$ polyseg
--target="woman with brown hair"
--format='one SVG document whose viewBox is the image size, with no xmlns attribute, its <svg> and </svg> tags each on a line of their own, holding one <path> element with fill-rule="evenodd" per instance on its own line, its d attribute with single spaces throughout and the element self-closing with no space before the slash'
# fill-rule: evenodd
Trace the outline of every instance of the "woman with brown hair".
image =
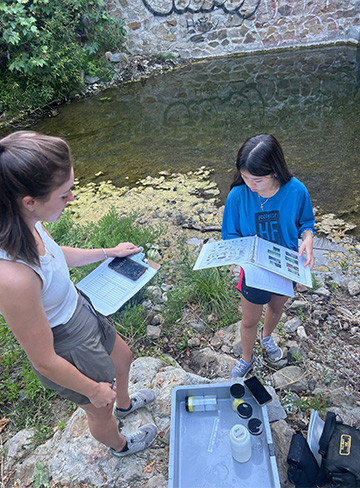
<svg viewBox="0 0 360 488">
<path fill-rule="evenodd" d="M 40 222 L 56 222 L 68 203 L 74 199 L 73 193 L 74 175 L 69 147 L 63 139 L 26 131 L 18 131 L 0 140 L 0 309 L 7 323 L 27 355 L 36 374 L 45 386 L 56 391 L 62 396 L 76 403 L 85 410 L 90 430 L 95 439 L 109 447 L 112 454 L 120 457 L 137 452 L 151 445 L 158 433 L 155 424 L 145 425 L 132 434 L 122 435 L 119 431 L 114 415 L 120 418 L 154 401 L 155 395 L 152 390 L 144 389 L 133 395 L 128 395 L 128 378 L 132 355 L 130 349 L 106 320 L 97 314 L 88 298 L 79 293 L 70 279 L 68 268 L 81 266 L 108 258 L 126 256 L 141 251 L 134 244 L 126 242 L 109 249 L 81 249 L 57 246 Z"/>
</svg>

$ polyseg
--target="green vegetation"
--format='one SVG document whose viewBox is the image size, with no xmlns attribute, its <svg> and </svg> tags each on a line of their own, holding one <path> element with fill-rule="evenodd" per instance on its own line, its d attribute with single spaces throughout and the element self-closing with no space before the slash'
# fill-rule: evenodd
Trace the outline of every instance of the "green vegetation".
<svg viewBox="0 0 360 488">
<path fill-rule="evenodd" d="M 193 271 L 193 267 L 195 262 L 195 256 L 190 253 L 188 249 L 179 243 L 179 254 L 182 259 L 174 266 L 176 271 L 176 286 L 168 294 L 167 308 L 165 318 L 167 324 L 174 324 L 177 320 L 181 318 L 183 312 L 186 308 L 190 308 L 199 318 L 204 324 L 208 324 L 208 316 L 211 314 L 217 317 L 216 323 L 219 328 L 230 324 L 239 319 L 239 312 L 238 308 L 239 300 L 239 296 L 231 282 L 231 278 L 228 269 L 224 267 Z"/>
<path fill-rule="evenodd" d="M 33 372 L 25 354 L 4 322 L 1 316 L 0 333 L 0 346 L 2 353 L 0 360 L 0 370 L 2 380 L 0 384 L 0 408 L 3 414 L 15 427 L 16 431 L 26 428 L 36 427 L 33 438 L 34 445 L 38 445 L 52 434 L 52 419 L 48 406 L 55 398 L 56 394 L 44 388 Z"/>
<path fill-rule="evenodd" d="M 120 242 L 131 242 L 144 248 L 146 254 L 151 247 L 164 232 L 166 226 L 160 225 L 154 227 L 135 224 L 136 212 L 131 213 L 121 218 L 113 206 L 97 223 L 91 222 L 85 224 L 75 223 L 69 210 L 65 211 L 57 222 L 45 224 L 47 229 L 59 245 L 87 248 L 107 248 L 114 247 Z M 71 269 L 71 277 L 76 284 L 90 272 L 98 266 L 98 262 L 78 268 Z"/>
<path fill-rule="evenodd" d="M 82 77 L 84 73 L 105 80 L 111 79 L 112 72 L 104 57 L 104 52 L 119 49 L 125 32 L 123 21 L 114 19 L 106 13 L 105 0 L 33 0 L 29 2 L 21 0 L 6 0 L 0 3 L 0 14 L 2 33 L 0 40 L 0 109 L 8 118 L 20 111 L 27 112 L 37 110 L 51 104 L 65 101 L 76 91 L 80 90 L 83 85 Z"/>
<path fill-rule="evenodd" d="M 311 274 L 312 280 L 312 286 L 310 289 L 309 287 L 309 291 L 315 291 L 320 288 L 322 284 L 321 281 L 318 280 L 314 273 Z"/>
</svg>

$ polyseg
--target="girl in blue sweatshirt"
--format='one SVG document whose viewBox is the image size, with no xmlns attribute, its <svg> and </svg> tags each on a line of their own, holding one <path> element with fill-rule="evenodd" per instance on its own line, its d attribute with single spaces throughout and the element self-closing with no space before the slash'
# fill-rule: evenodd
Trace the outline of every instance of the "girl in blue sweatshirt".
<svg viewBox="0 0 360 488">
<path fill-rule="evenodd" d="M 309 194 L 305 186 L 289 172 L 281 146 L 275 137 L 269 134 L 260 134 L 246 140 L 239 151 L 236 163 L 237 170 L 225 206 L 222 227 L 223 240 L 256 235 L 262 238 L 297 251 L 300 255 L 305 253 L 307 258 L 305 265 L 312 267 L 314 262 L 313 251 L 314 216 Z M 263 311 L 263 306 L 267 304 L 263 325 L 260 332 L 260 341 L 266 352 L 270 361 L 276 362 L 282 358 L 283 353 L 271 336 L 281 317 L 284 305 L 289 297 L 247 286 L 244 272 L 242 267 L 238 287 L 241 294 L 242 317 L 241 326 L 241 337 L 243 356 L 230 374 L 230 378 L 243 377 L 251 370 L 255 360 L 253 350 L 257 334 L 257 327 Z M 298 238 L 303 239 L 299 247 Z"/>
</svg>

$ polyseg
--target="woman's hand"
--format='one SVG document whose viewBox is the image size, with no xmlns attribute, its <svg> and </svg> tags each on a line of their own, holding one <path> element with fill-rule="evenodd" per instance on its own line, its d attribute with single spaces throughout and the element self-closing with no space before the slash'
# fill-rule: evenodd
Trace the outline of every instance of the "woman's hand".
<svg viewBox="0 0 360 488">
<path fill-rule="evenodd" d="M 141 250 L 140 248 L 129 242 L 124 242 L 126 243 L 119 243 L 116 247 L 108 249 L 106 251 L 109 257 L 123 257 L 140 252 Z"/>
<path fill-rule="evenodd" d="M 306 230 L 303 234 L 303 241 L 300 246 L 299 249 L 299 256 L 300 256 L 305 252 L 307 259 L 304 266 L 307 267 L 305 266 L 309 265 L 311 270 L 314 264 L 313 247 L 313 235 L 311 231 L 310 230 Z"/>
<path fill-rule="evenodd" d="M 96 262 L 109 258 L 116 257 L 123 257 L 140 252 L 140 248 L 129 242 L 119 243 L 115 248 L 100 248 L 94 249 L 74 248 L 65 246 L 61 246 L 68 266 L 70 267 L 77 267 Z"/>
<path fill-rule="evenodd" d="M 113 389 L 111 383 L 99 382 L 94 389 L 94 393 L 88 396 L 89 400 L 90 400 L 91 404 L 98 408 L 104 407 L 115 402 L 116 396 L 116 389 Z"/>
</svg>

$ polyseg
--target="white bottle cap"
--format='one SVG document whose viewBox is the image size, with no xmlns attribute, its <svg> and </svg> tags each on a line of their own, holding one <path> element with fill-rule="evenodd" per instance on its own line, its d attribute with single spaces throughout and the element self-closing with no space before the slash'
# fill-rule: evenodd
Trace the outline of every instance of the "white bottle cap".
<svg viewBox="0 0 360 488">
<path fill-rule="evenodd" d="M 249 432 L 246 427 L 240 424 L 235 424 L 232 428 L 230 432 L 230 442 L 232 455 L 234 459 L 238 462 L 243 463 L 247 462 L 251 456 L 251 441 Z"/>
</svg>

